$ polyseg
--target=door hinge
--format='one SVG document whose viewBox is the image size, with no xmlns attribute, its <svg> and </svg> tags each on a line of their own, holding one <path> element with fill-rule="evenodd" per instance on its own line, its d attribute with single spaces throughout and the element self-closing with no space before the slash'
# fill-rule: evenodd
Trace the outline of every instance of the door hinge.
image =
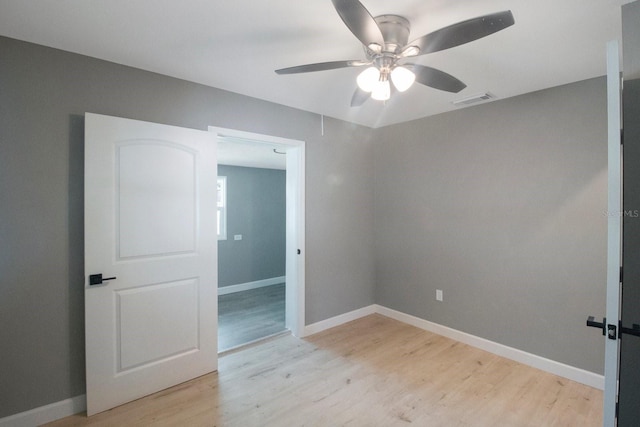
<svg viewBox="0 0 640 427">
<path fill-rule="evenodd" d="M 619 401 L 616 401 L 615 412 L 615 418 L 618 419 L 619 417 Z"/>
<path fill-rule="evenodd" d="M 623 267 L 621 266 L 619 270 L 619 282 L 622 283 L 623 281 Z"/>
</svg>

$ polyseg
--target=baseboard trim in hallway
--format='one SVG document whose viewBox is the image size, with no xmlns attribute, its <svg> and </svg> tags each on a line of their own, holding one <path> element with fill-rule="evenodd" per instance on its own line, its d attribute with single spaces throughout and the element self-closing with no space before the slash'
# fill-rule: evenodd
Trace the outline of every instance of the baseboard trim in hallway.
<svg viewBox="0 0 640 427">
<path fill-rule="evenodd" d="M 285 283 L 285 276 L 277 277 L 250 282 L 239 284 L 221 287 L 218 288 L 218 295 L 224 295 L 258 288 L 278 284 Z"/>
</svg>

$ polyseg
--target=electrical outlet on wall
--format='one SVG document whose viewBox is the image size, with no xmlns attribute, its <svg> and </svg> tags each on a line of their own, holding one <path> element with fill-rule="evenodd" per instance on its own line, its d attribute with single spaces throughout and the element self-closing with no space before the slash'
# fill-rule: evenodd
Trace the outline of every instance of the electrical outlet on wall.
<svg viewBox="0 0 640 427">
<path fill-rule="evenodd" d="M 442 302 L 443 300 L 443 291 L 438 289 L 436 291 L 436 300 Z"/>
</svg>

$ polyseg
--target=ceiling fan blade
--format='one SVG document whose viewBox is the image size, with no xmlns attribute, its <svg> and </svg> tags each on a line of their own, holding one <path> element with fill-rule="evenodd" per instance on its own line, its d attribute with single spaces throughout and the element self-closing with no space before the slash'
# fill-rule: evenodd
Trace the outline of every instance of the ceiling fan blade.
<svg viewBox="0 0 640 427">
<path fill-rule="evenodd" d="M 370 98 L 371 94 L 368 92 L 363 91 L 363 90 L 358 87 L 357 87 L 352 97 L 351 102 L 351 107 L 358 107 L 360 106 L 366 101 Z"/>
<path fill-rule="evenodd" d="M 449 92 L 457 93 L 464 89 L 467 86 L 461 81 L 447 73 L 433 68 L 417 64 L 404 64 L 404 66 L 412 70 L 416 76 L 416 82 L 433 88 Z"/>
<path fill-rule="evenodd" d="M 350 30 L 361 42 L 365 46 L 369 47 L 375 51 L 379 50 L 375 46 L 379 46 L 380 52 L 384 45 L 384 38 L 376 22 L 367 9 L 357 0 L 332 0 L 333 5 L 345 24 Z"/>
<path fill-rule="evenodd" d="M 514 18 L 511 11 L 504 11 L 471 19 L 454 24 L 435 31 L 419 38 L 407 44 L 408 47 L 415 46 L 419 48 L 418 55 L 440 51 L 464 44 L 487 36 L 504 29 L 514 24 Z"/>
<path fill-rule="evenodd" d="M 345 61 L 337 61 L 318 63 L 297 66 L 274 70 L 278 74 L 291 74 L 311 72 L 321 71 L 351 67 L 357 67 L 370 64 L 368 61 L 356 60 L 349 60 Z"/>
</svg>

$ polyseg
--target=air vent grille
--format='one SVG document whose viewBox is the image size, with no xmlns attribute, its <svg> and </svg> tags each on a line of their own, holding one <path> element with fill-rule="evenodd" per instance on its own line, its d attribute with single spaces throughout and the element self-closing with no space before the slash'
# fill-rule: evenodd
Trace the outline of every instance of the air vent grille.
<svg viewBox="0 0 640 427">
<path fill-rule="evenodd" d="M 484 93 L 475 95 L 459 100 L 453 101 L 452 104 L 459 107 L 466 106 L 495 99 L 496 99 L 496 96 L 490 93 Z"/>
</svg>

